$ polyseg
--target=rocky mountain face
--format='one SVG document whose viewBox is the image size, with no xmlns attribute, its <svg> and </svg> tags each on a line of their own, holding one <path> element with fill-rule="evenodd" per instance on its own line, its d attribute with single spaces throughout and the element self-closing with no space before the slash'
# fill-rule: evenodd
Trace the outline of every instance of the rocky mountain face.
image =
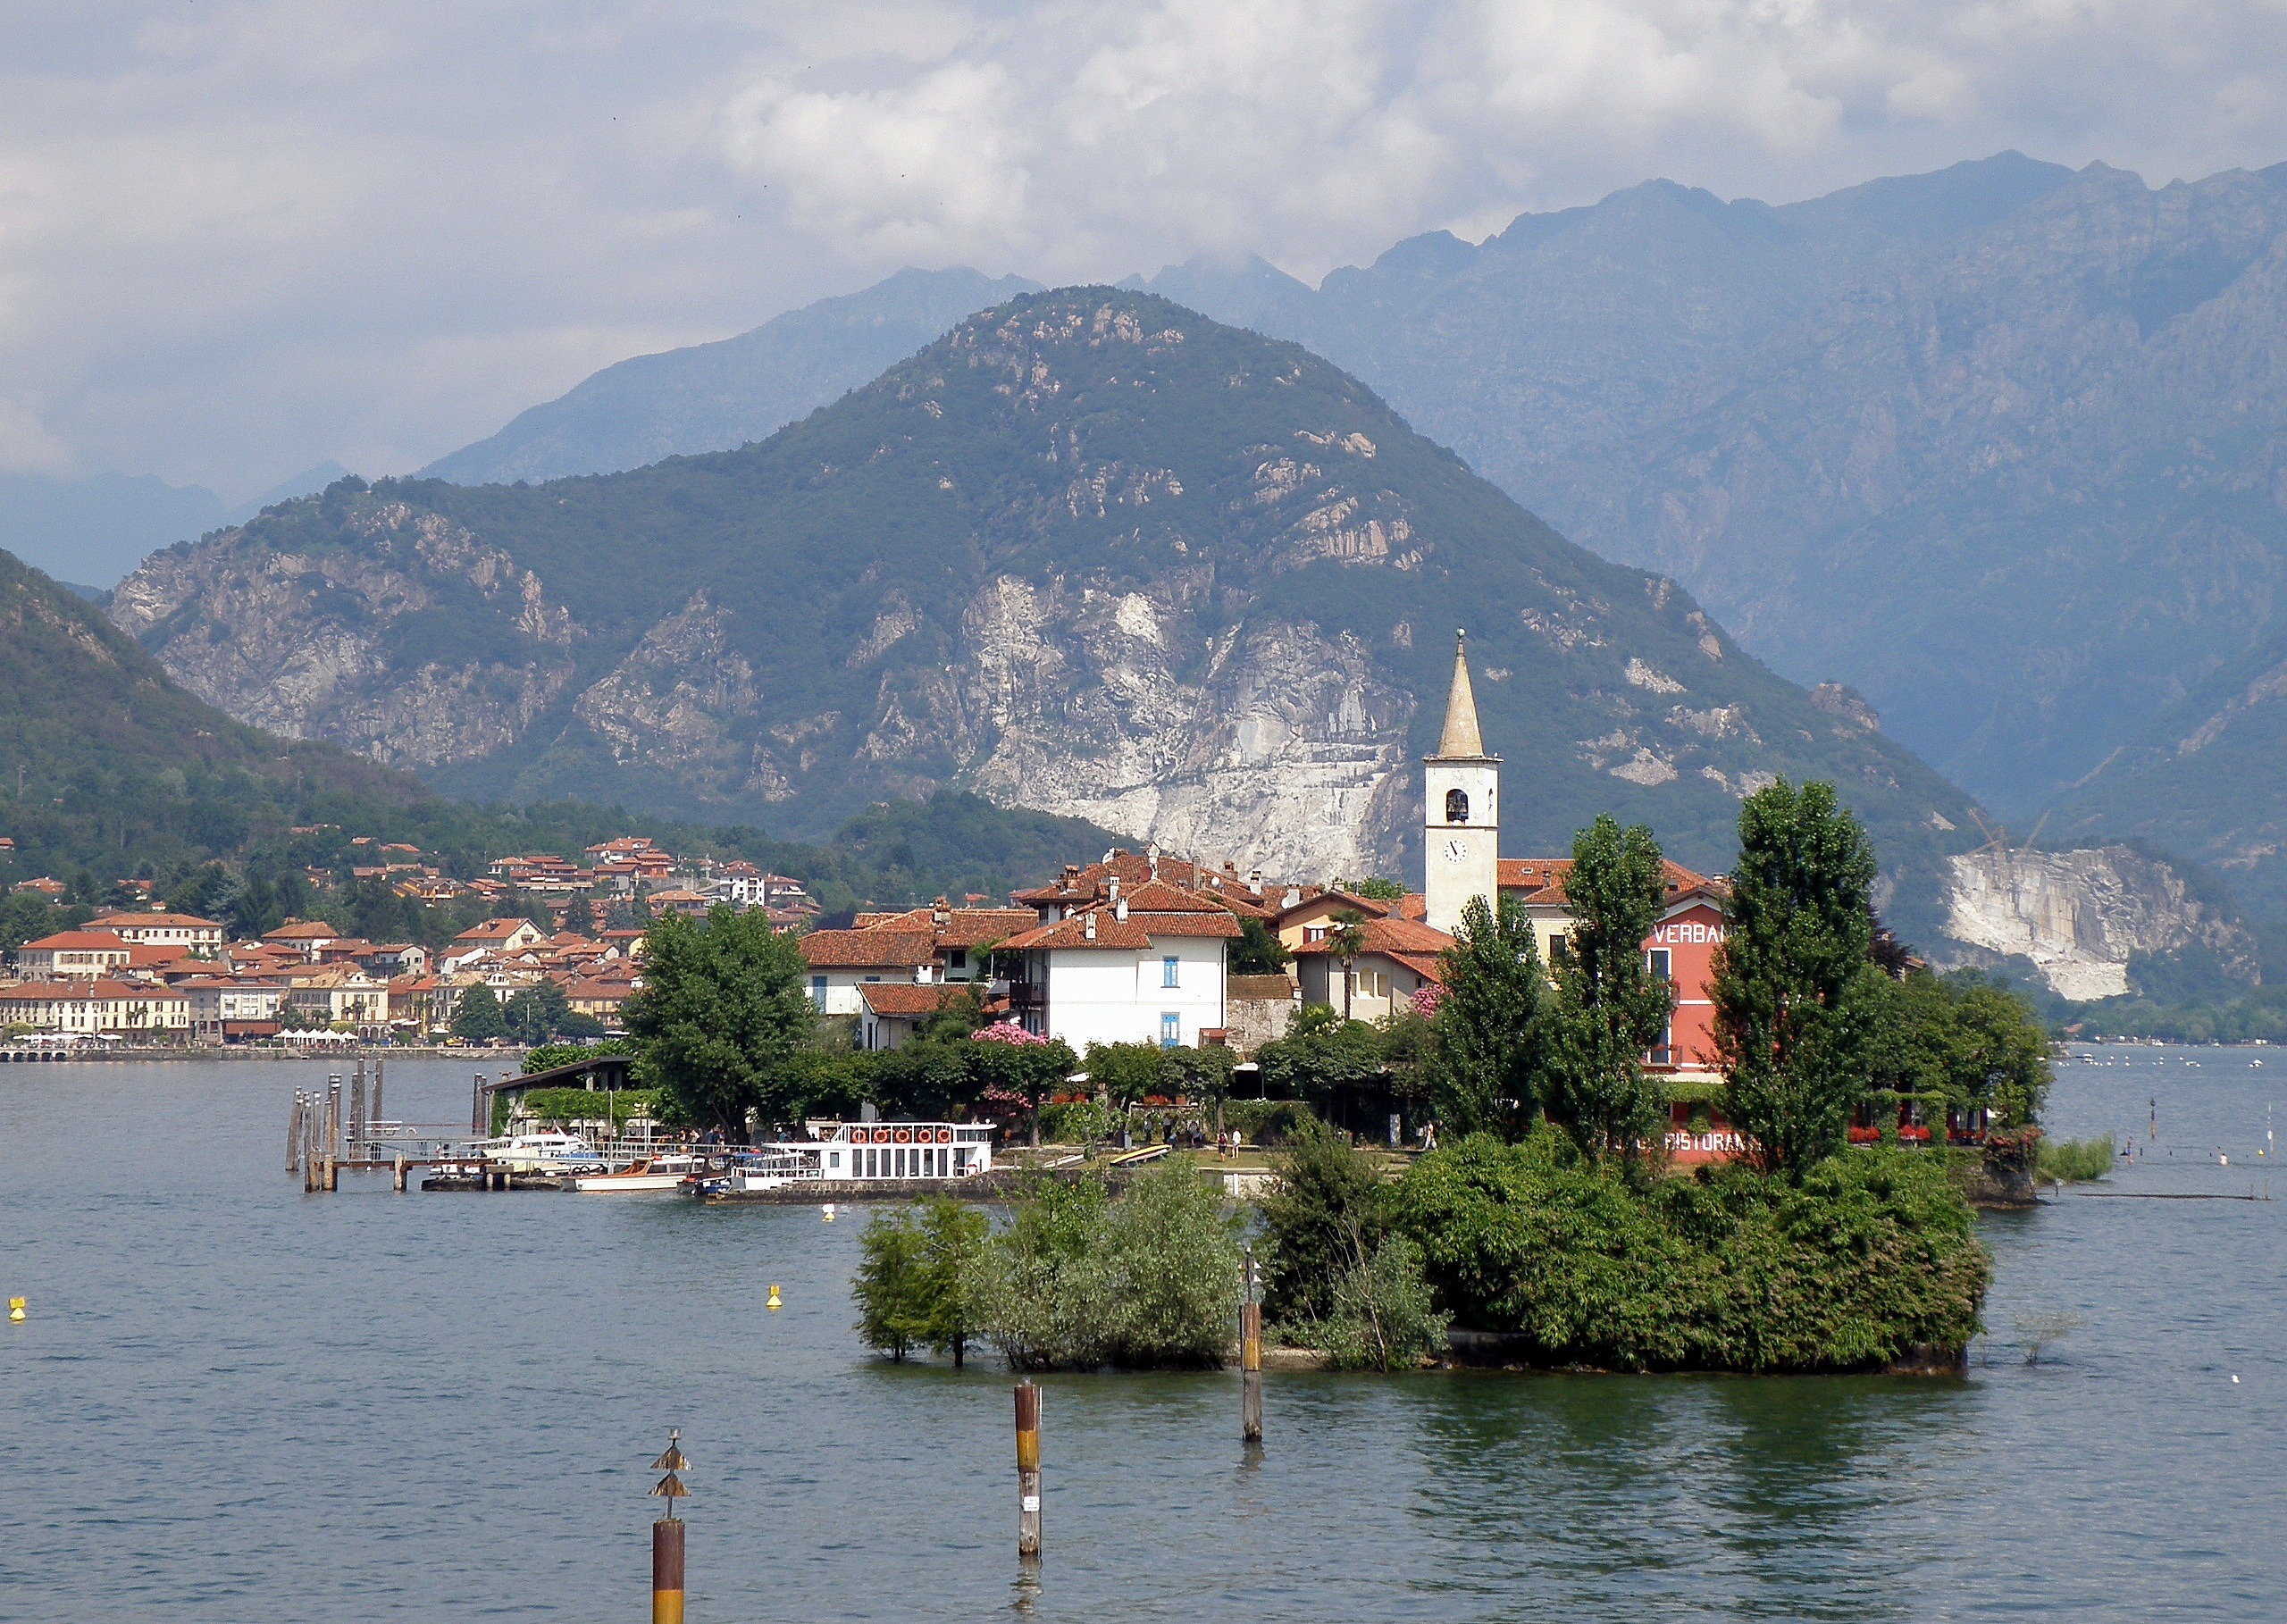
<svg viewBox="0 0 2287 1624">
<path fill-rule="evenodd" d="M 2123 995 L 2132 991 L 2131 967 L 2140 957 L 2170 958 L 2194 948 L 2208 950 L 2225 978 L 2250 985 L 2260 980 L 2257 940 L 2232 912 L 2196 895 L 2175 866 L 2123 845 L 2059 851 L 1985 850 L 1950 858 L 1945 926 L 1949 935 L 1989 959 L 2026 958 L 2052 992 L 2072 1000 L 2090 1000 Z"/>
<path fill-rule="evenodd" d="M 1311 355 L 1141 294 L 1094 288 L 1024 297 L 975 317 L 837 404 L 744 449 L 527 488 L 349 481 L 203 542 L 156 556 L 113 595 L 113 615 L 188 685 L 235 713 L 416 768 L 441 787 L 522 798 L 565 793 L 818 833 L 871 799 L 968 786 L 1002 804 L 1077 816 L 1131 837 L 1304 878 L 1418 866 L 1419 758 L 1433 742 L 1455 626 L 1468 626 L 1487 741 L 1506 758 L 1508 850 L 1552 850 L 1600 809 L 1651 821 L 1683 861 L 1722 866 L 1739 797 L 1777 774 L 1835 778 L 1881 840 L 1903 923 L 1936 924 L 1945 854 L 1965 844 L 1966 799 L 1879 730 L 1856 694 L 1812 698 L 1755 661 L 1671 579 L 1607 564 L 1564 540 L 1417 432 L 1359 382 Z"/>
<path fill-rule="evenodd" d="M 733 339 L 621 362 L 590 377 L 565 396 L 526 410 L 496 434 L 431 463 L 421 474 L 466 484 L 532 481 L 632 468 L 666 457 L 733 448 L 761 439 L 870 380 L 971 314 L 1039 285 L 1018 277 L 990 279 L 965 267 L 938 271 L 905 270 L 857 294 L 818 301 Z"/>
<path fill-rule="evenodd" d="M 1274 297 L 1261 277 L 1234 277 L 1225 300 L 1204 267 L 1168 273 L 1212 314 L 1236 307 L 1357 371 L 1412 418 L 1585 546 L 1674 576 L 1787 675 L 1850 682 L 1933 765 L 2006 810 L 2037 806 L 2086 774 L 2257 637 L 2270 621 L 2283 565 L 2287 396 L 2276 356 L 2287 353 L 2287 168 L 2148 189 L 2135 176 L 2096 165 L 2079 173 L 2007 157 L 1775 209 L 1655 183 L 1566 214 L 1526 217 L 1477 247 L 1442 239 L 1403 244 L 1374 266 Z"/>
</svg>

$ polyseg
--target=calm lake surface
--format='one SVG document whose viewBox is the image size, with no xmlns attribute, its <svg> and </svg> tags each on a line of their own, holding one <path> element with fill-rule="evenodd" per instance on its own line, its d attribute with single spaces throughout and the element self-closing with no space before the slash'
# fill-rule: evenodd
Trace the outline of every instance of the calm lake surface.
<svg viewBox="0 0 2287 1624">
<path fill-rule="evenodd" d="M 863 1222 L 807 1208 L 708 1210 L 673 1199 L 392 1194 L 383 1176 L 309 1198 L 282 1172 L 287 1101 L 326 1064 L 80 1064 L 0 1067 L 0 1294 L 29 1298 L 29 1323 L 0 1327 L 0 1619 L 291 1620 L 460 1617 L 622 1620 L 648 1616 L 649 1461 L 677 1425 L 692 1458 L 689 1553 L 693 1620 L 972 1618 L 1235 1620 L 2132 1617 L 2269 1620 L 2287 1615 L 2287 1318 L 2282 1204 L 2066 1195 L 2035 1213 L 1986 1218 L 1998 1278 L 1967 1381 L 1509 1376 L 1268 1377 L 1267 1452 L 1242 1455 L 1236 1375 L 1045 1380 L 1046 1563 L 1034 1582 L 1016 1564 L 1009 1378 L 993 1367 L 887 1366 L 856 1344 L 847 1285 Z M 2287 1085 L 2287 1051 L 2099 1049 L 2061 1067 L 2050 1131 L 2135 1136 L 2141 1159 L 2105 1190 L 2248 1193 L 2266 1184 L 2266 1108 Z M 468 1068 L 430 1061 L 390 1067 L 390 1116 L 465 1121 Z M 2016 1322 L 2046 1312 L 2082 1321 L 2035 1367 L 2023 1363 Z"/>
</svg>

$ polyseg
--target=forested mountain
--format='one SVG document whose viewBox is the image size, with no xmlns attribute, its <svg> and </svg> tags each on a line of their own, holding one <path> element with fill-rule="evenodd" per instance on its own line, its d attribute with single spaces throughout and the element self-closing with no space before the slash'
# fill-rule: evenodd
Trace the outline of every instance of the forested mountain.
<svg viewBox="0 0 2287 1624">
<path fill-rule="evenodd" d="M 1933 921 L 1938 853 L 1962 843 L 1968 803 L 1838 690 L 1814 700 L 1746 655 L 1672 581 L 1607 564 L 1566 541 L 1407 425 L 1368 389 L 1311 354 L 1135 293 L 1089 288 L 1024 297 L 975 318 L 836 404 L 747 448 L 532 487 L 345 481 L 220 536 L 155 557 L 113 596 L 113 611 L 182 682 L 241 716 L 406 766 L 463 794 L 524 800 L 569 793 L 820 834 L 869 800 L 952 786 L 1302 878 L 1418 866 L 1418 756 L 1433 742 L 1458 624 L 1469 626 L 1487 738 L 1511 763 L 1504 841 L 1517 852 L 1553 849 L 1601 809 L 1652 821 L 1684 861 L 1722 866 L 1739 796 L 1775 774 L 1837 778 L 1911 883 L 1899 906 Z"/>
<path fill-rule="evenodd" d="M 802 879 L 826 907 L 915 902 L 977 889 L 993 896 L 1100 854 L 1111 837 L 1095 826 L 951 794 L 860 811 L 825 850 L 771 839 L 756 828 L 696 826 L 574 801 L 522 808 L 473 808 L 440 796 L 409 774 L 358 758 L 329 743 L 283 740 L 233 720 L 179 687 L 140 647 L 57 582 L 0 551 L 0 831 L 13 845 L 0 853 L 0 894 L 19 879 L 55 876 L 82 902 L 100 902 L 118 879 L 153 878 L 162 895 L 190 884 L 205 908 L 254 892 L 256 909 L 281 882 L 311 867 L 376 862 L 356 837 L 411 843 L 451 875 L 473 878 L 493 857 L 536 850 L 568 854 L 612 834 L 649 833 L 678 854 L 742 857 Z M 326 906 L 324 894 L 302 892 L 301 907 Z"/>
<path fill-rule="evenodd" d="M 918 349 L 969 314 L 1038 286 L 1018 277 L 992 278 L 961 267 L 941 271 L 905 270 L 857 294 L 818 301 L 732 339 L 623 362 L 592 375 L 566 395 L 524 412 L 497 434 L 430 464 L 421 474 L 466 484 L 543 481 L 570 474 L 619 471 L 671 456 L 731 448 L 765 438 Z"/>
</svg>

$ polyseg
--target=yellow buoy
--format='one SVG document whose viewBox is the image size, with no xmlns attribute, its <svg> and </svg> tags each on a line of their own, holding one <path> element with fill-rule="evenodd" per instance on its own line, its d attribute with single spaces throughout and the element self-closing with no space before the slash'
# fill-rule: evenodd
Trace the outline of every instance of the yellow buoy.
<svg viewBox="0 0 2287 1624">
<path fill-rule="evenodd" d="M 770 1310 L 777 1310 L 781 1306 L 780 1287 L 775 1284 L 770 1286 L 767 1307 Z"/>
<path fill-rule="evenodd" d="M 9 1298 L 9 1318 L 12 1323 L 24 1323 L 27 1318 L 27 1299 L 21 1296 Z"/>
<path fill-rule="evenodd" d="M 825 1204 L 823 1208 L 824 1221 L 830 1223 L 835 1220 L 835 1205 L 830 1202 Z"/>
</svg>

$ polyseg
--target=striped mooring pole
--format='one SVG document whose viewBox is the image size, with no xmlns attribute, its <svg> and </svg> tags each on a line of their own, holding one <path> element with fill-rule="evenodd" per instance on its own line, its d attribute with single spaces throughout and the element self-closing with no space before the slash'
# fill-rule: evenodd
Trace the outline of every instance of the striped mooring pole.
<svg viewBox="0 0 2287 1624">
<path fill-rule="evenodd" d="M 652 1524 L 652 1624 L 683 1624 L 685 1594 L 685 1523 L 675 1515 L 674 1502 L 690 1494 L 678 1475 L 691 1464 L 679 1448 L 679 1429 L 671 1430 L 670 1447 L 653 1462 L 653 1469 L 664 1470 L 665 1475 L 649 1494 L 667 1500 L 665 1514 Z"/>
<path fill-rule="evenodd" d="M 1029 1380 L 1017 1385 L 1014 1390 L 1017 1457 L 1019 1496 L 1018 1553 L 1021 1561 L 1038 1561 L 1042 1548 L 1042 1521 L 1040 1430 L 1040 1389 Z"/>
<path fill-rule="evenodd" d="M 1261 1306 L 1258 1299 L 1259 1283 L 1258 1268 L 1251 1244 L 1245 1253 L 1241 1323 L 1243 1444 L 1260 1446 L 1262 1439 Z"/>
</svg>

